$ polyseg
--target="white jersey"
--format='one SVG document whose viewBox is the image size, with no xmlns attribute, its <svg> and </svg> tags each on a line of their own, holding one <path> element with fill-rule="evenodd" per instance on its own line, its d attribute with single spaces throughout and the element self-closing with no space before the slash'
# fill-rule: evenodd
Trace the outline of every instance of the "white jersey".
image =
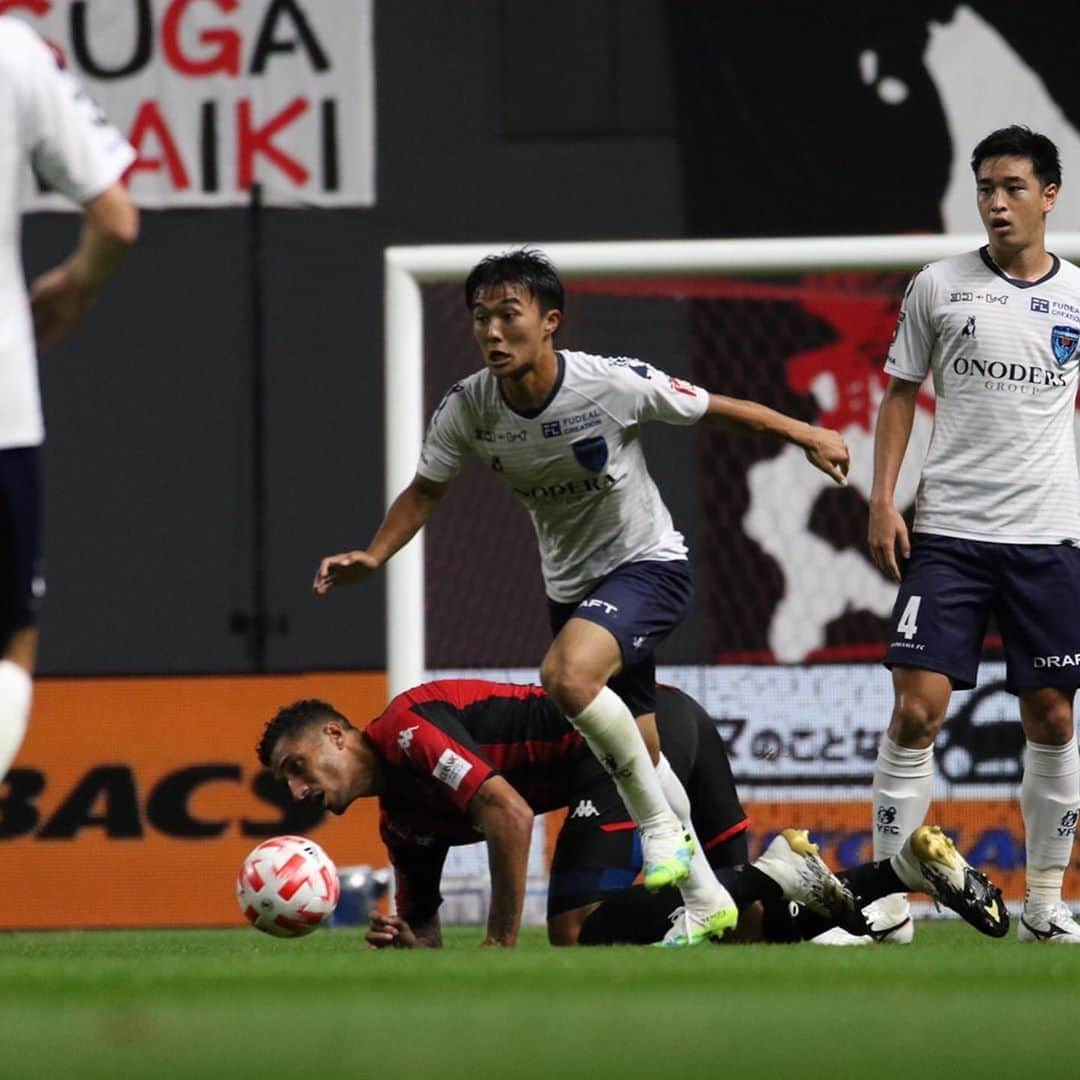
<svg viewBox="0 0 1080 1080">
<path fill-rule="evenodd" d="M 933 432 L 918 491 L 914 530 L 974 540 L 1027 544 L 1049 544 L 1080 540 L 1080 487 L 1073 422 L 1080 350 L 1080 268 L 1055 257 L 1051 272 L 1034 284 L 1009 279 L 998 269 L 984 249 L 930 264 L 914 277 L 902 305 L 896 333 L 885 368 L 889 375 L 920 382 L 931 369 L 937 399 Z"/>
<path fill-rule="evenodd" d="M 38 445 L 44 437 L 33 333 L 20 254 L 20 197 L 29 163 L 47 183 L 81 205 L 115 183 L 135 158 L 135 152 L 67 73 L 60 70 L 49 48 L 29 26 L 15 18 L 0 15 L 0 449 Z"/>
<path fill-rule="evenodd" d="M 647 560 L 668 561 L 686 559 L 687 549 L 647 469 L 638 426 L 652 419 L 686 425 L 699 421 L 707 409 L 707 392 L 638 360 L 559 351 L 559 374 L 550 398 L 540 409 L 524 415 L 505 402 L 497 378 L 485 369 L 452 386 L 432 418 L 421 453 L 418 473 L 440 484 L 453 479 L 470 453 L 502 475 L 530 514 L 537 534 L 547 596 L 556 602 L 574 602 L 584 597 L 599 580 L 625 563 Z"/>
</svg>

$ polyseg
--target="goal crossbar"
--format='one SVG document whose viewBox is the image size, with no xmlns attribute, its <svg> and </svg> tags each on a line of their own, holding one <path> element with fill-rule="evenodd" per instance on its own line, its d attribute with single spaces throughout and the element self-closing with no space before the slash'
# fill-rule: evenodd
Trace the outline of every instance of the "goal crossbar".
<svg viewBox="0 0 1080 1080">
<path fill-rule="evenodd" d="M 602 277 L 780 274 L 850 270 L 880 271 L 908 269 L 984 245 L 983 234 L 774 239 L 633 241 L 535 244 L 551 258 L 563 279 Z M 389 247 L 384 254 L 384 361 L 385 477 L 387 504 L 412 481 L 424 427 L 422 284 L 463 281 L 472 267 L 484 256 L 516 245 L 493 243 L 480 245 L 429 245 Z M 424 554 L 422 532 L 387 565 L 387 654 L 388 688 L 391 695 L 422 681 L 425 669 Z M 1059 233 L 1050 238 L 1051 250 L 1071 260 L 1080 259 L 1080 233 Z"/>
</svg>

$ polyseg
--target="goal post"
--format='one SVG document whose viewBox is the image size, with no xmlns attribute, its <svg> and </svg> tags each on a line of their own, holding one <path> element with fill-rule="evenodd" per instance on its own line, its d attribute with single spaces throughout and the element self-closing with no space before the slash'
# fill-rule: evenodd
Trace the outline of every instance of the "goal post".
<svg viewBox="0 0 1080 1080">
<path fill-rule="evenodd" d="M 535 244 L 551 258 L 564 281 L 585 278 L 787 275 L 841 271 L 893 271 L 913 269 L 928 262 L 983 246 L 986 238 L 980 234 L 773 239 L 638 241 Z M 385 477 L 387 506 L 413 478 L 424 429 L 424 335 L 423 284 L 463 281 L 472 267 L 488 254 L 515 246 L 509 242 L 478 245 L 392 246 L 385 251 L 385 373 Z M 423 680 L 426 668 L 425 639 L 424 540 L 423 531 L 387 564 L 387 656 L 388 688 L 391 695 Z M 1062 233 L 1051 237 L 1051 248 L 1062 257 L 1080 259 L 1080 233 Z"/>
</svg>

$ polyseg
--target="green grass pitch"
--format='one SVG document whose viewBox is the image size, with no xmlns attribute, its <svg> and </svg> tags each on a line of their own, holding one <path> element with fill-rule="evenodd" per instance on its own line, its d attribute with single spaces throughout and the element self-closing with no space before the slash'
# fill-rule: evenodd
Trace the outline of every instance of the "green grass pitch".
<svg viewBox="0 0 1080 1080">
<path fill-rule="evenodd" d="M 954 922 L 923 922 L 914 946 L 833 949 L 811 946 L 704 947 L 678 952 L 632 948 L 553 950 L 531 929 L 515 951 L 479 950 L 477 929 L 448 931 L 448 947 L 440 952 L 374 952 L 364 949 L 359 930 L 321 931 L 301 941 L 277 941 L 246 929 L 211 931 L 16 933 L 0 934 L 0 1077 L 248 1077 L 495 1078 L 718 1077 L 967 1077 L 983 1066 L 995 1078 L 1071 1075 L 1077 1054 L 1076 988 L 1080 980 L 1080 949 L 990 941 Z"/>
</svg>

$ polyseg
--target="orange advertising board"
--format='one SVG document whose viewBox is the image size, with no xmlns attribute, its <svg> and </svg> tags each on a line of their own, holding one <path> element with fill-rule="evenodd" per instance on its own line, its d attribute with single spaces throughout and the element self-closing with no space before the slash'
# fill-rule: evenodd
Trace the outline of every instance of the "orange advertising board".
<svg viewBox="0 0 1080 1080">
<path fill-rule="evenodd" d="M 243 921 L 234 897 L 234 882 L 243 857 L 266 836 L 298 831 L 317 839 L 338 865 L 387 864 L 377 833 L 376 800 L 358 801 L 343 818 L 322 814 L 318 808 L 289 803 L 259 764 L 253 750 L 265 723 L 279 707 L 306 696 L 326 699 L 357 724 L 364 724 L 385 706 L 385 677 L 382 673 L 262 677 L 38 680 L 28 737 L 0 793 L 0 852 L 16 873 L 0 895 L 0 928 L 202 926 L 239 924 Z"/>
</svg>

